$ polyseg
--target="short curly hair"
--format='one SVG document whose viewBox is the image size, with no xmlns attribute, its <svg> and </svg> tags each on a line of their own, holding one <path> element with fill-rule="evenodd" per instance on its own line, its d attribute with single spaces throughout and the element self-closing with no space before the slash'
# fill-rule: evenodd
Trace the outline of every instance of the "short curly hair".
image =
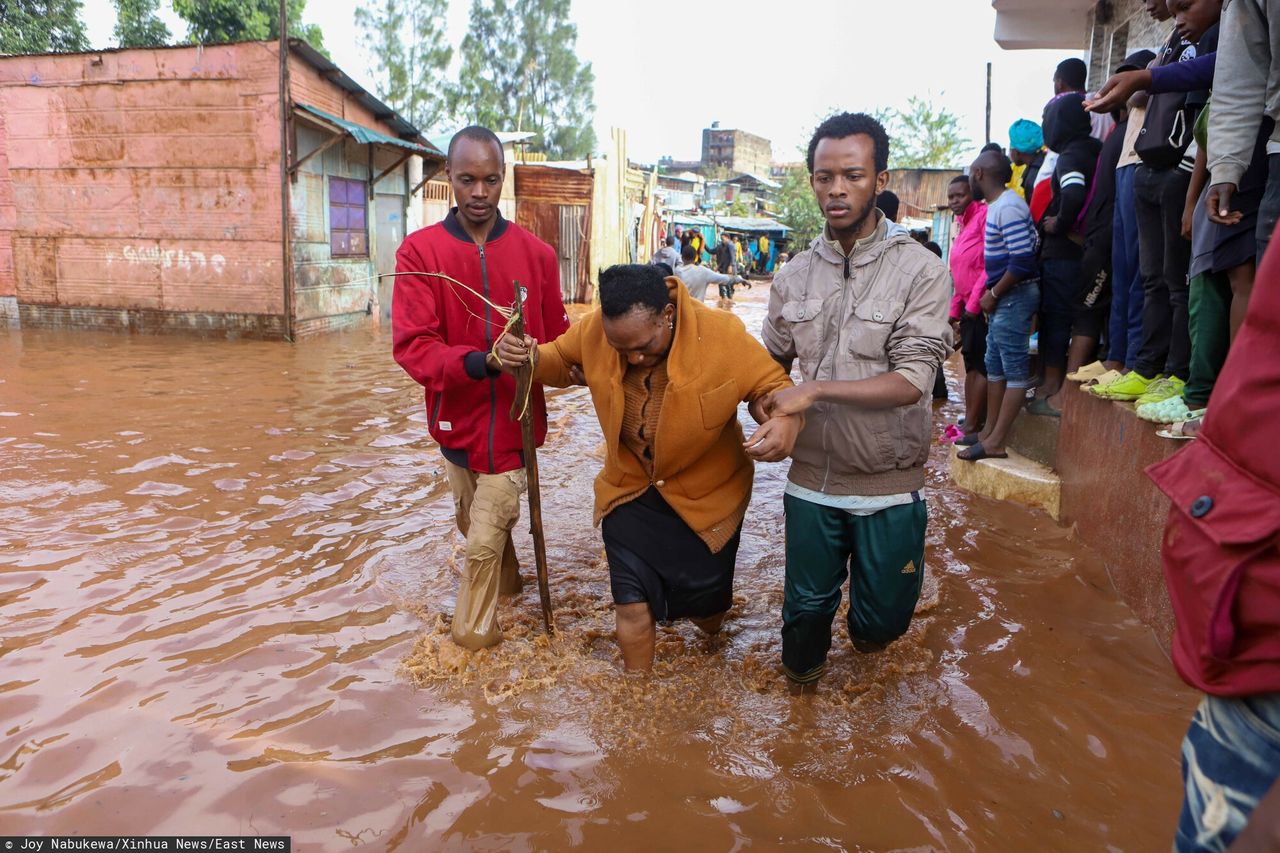
<svg viewBox="0 0 1280 853">
<path fill-rule="evenodd" d="M 601 311 L 604 317 L 612 319 L 625 315 L 638 307 L 642 307 L 654 313 L 660 313 L 671 301 L 667 284 L 659 268 L 653 265 L 637 264 L 618 264 L 610 267 L 601 272 L 599 279 L 599 292 Z"/>
<path fill-rule="evenodd" d="M 809 143 L 807 155 L 808 172 L 813 173 L 816 148 L 822 139 L 840 139 L 859 134 L 869 135 L 874 144 L 875 166 L 877 173 L 888 170 L 890 141 L 886 131 L 882 124 L 872 116 L 862 113 L 850 113 L 846 112 L 832 115 L 816 128 Z"/>
</svg>

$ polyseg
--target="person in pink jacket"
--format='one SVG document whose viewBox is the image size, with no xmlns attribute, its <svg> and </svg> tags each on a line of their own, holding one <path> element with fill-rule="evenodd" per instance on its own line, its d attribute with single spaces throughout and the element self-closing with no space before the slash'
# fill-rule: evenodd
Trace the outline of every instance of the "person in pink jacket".
<svg viewBox="0 0 1280 853">
<path fill-rule="evenodd" d="M 984 263 L 984 240 L 987 204 L 975 198 L 969 178 L 961 174 L 951 181 L 948 191 L 949 206 L 956 218 L 957 233 L 951 247 L 949 262 L 954 288 L 950 311 L 951 322 L 958 331 L 965 370 L 964 393 L 966 410 L 963 428 L 966 433 L 977 433 L 984 424 L 987 394 L 985 360 L 987 324 L 979 303 L 984 289 L 986 274 Z"/>
</svg>

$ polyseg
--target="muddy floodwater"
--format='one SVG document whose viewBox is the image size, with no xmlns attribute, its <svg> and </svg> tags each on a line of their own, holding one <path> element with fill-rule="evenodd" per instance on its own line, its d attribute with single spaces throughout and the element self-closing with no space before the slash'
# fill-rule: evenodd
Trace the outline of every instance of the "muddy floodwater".
<svg viewBox="0 0 1280 853">
<path fill-rule="evenodd" d="M 584 388 L 551 395 L 551 435 L 540 458 L 557 638 L 542 635 L 535 583 L 501 606 L 507 641 L 470 658 L 454 650 L 446 633 L 462 551 L 440 458 L 426 433 L 419 389 L 393 363 L 385 326 L 286 344 L 0 329 L 0 834 L 290 834 L 297 850 L 735 850 L 739 849 L 1168 850 L 1179 806 L 1179 742 L 1195 703 L 1150 634 L 1116 597 L 1098 557 L 1044 515 L 965 494 L 950 485 L 941 447 L 930 464 L 927 584 L 912 631 L 879 657 L 853 654 L 841 625 L 821 693 L 809 701 L 789 698 L 779 669 L 785 465 L 759 465 L 739 556 L 734 607 L 722 636 L 708 640 L 687 623 L 660 628 L 656 674 L 647 679 L 620 676 L 601 540 L 591 524 L 591 481 L 599 467 L 600 433 Z M 758 332 L 763 310 L 759 286 L 736 311 Z M 531 574 L 531 541 L 522 517 L 517 544 Z"/>
</svg>

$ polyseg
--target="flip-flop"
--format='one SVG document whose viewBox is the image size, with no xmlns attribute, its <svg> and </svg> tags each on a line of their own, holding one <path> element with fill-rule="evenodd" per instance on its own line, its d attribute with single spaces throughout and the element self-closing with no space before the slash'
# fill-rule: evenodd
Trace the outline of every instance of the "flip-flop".
<svg viewBox="0 0 1280 853">
<path fill-rule="evenodd" d="M 968 447 L 978 444 L 978 432 L 967 432 L 960 438 L 956 440 L 955 445 L 962 447 Z"/>
<path fill-rule="evenodd" d="M 985 459 L 1008 459 L 1008 453 L 994 454 L 988 453 L 981 443 L 976 443 L 965 450 L 957 453 L 957 458 L 966 461 L 976 462 Z"/>
</svg>

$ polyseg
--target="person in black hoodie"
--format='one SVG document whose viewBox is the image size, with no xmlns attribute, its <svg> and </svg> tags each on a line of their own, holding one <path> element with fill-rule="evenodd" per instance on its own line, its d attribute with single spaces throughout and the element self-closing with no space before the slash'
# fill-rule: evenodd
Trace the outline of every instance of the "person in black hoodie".
<svg viewBox="0 0 1280 853">
<path fill-rule="evenodd" d="M 1047 400 L 1060 390 L 1066 370 L 1072 323 L 1082 270 L 1084 213 L 1097 166 L 1101 143 L 1091 136 L 1092 122 L 1083 105 L 1084 95 L 1077 92 L 1066 92 L 1056 97 L 1044 108 L 1043 127 L 1047 146 L 1059 154 L 1052 177 L 1052 196 L 1040 225 L 1042 231 L 1041 270 L 1042 303 L 1039 323 L 1040 335 L 1039 352 L 1045 378 L 1028 410 L 1034 414 L 1055 416 L 1059 414 Z"/>
</svg>

